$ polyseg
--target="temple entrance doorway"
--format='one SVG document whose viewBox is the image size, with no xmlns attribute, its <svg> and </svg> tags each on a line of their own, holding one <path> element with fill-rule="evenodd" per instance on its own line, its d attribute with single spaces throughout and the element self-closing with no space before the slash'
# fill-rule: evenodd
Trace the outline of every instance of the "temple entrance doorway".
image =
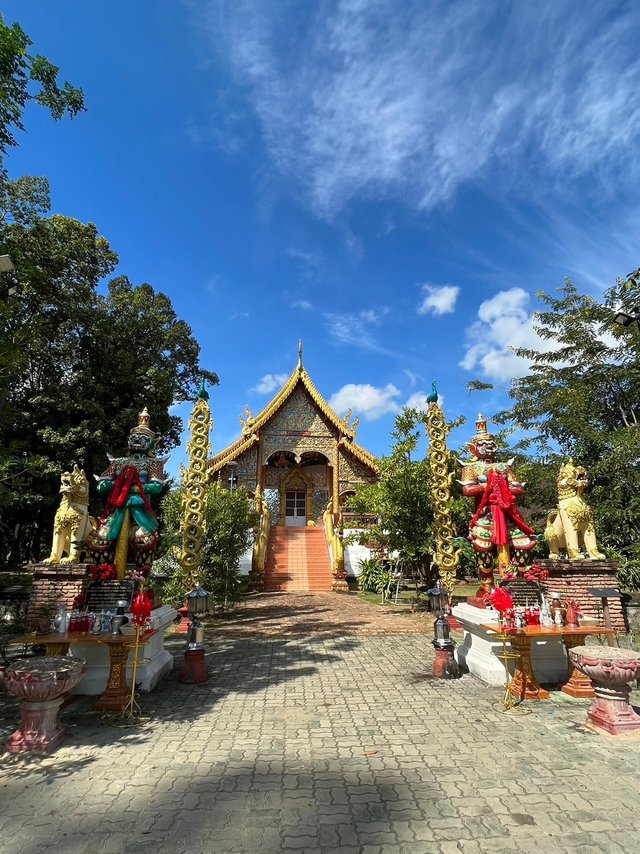
<svg viewBox="0 0 640 854">
<path fill-rule="evenodd" d="M 287 491 L 285 494 L 285 527 L 305 527 L 307 522 L 306 511 L 307 498 L 306 491 Z"/>
</svg>

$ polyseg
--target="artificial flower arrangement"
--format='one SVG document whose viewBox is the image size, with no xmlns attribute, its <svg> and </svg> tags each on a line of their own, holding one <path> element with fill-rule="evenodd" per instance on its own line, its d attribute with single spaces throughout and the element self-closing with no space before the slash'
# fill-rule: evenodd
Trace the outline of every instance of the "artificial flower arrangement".
<svg viewBox="0 0 640 854">
<path fill-rule="evenodd" d="M 142 590 L 134 596 L 133 601 L 130 608 L 130 612 L 132 616 L 132 624 L 137 627 L 143 628 L 149 623 L 151 615 L 151 601 L 146 592 Z"/>
<path fill-rule="evenodd" d="M 501 587 L 493 589 L 492 593 L 485 597 L 485 604 L 489 605 L 499 612 L 500 616 L 505 616 L 510 611 L 514 611 L 514 603 L 509 591 Z"/>
<path fill-rule="evenodd" d="M 502 581 L 510 581 L 520 579 L 541 583 L 547 580 L 549 576 L 549 571 L 541 568 L 538 564 L 533 564 L 523 572 L 520 572 L 514 568 L 507 570 L 502 577 Z"/>
<path fill-rule="evenodd" d="M 115 579 L 117 576 L 117 569 L 115 565 L 106 563 L 104 564 L 90 566 L 88 570 L 90 578 L 93 582 L 98 581 L 109 581 Z"/>
</svg>

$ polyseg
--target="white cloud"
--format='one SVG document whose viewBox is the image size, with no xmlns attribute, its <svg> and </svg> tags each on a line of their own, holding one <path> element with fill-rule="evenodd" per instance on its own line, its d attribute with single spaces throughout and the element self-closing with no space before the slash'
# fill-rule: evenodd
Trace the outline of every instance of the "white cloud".
<svg viewBox="0 0 640 854">
<path fill-rule="evenodd" d="M 389 313 L 390 309 L 386 307 L 376 309 L 364 309 L 359 312 L 342 314 L 328 313 L 324 315 L 328 332 L 336 342 L 359 347 L 363 349 L 391 355 L 390 351 L 383 347 L 377 336 L 374 334 L 374 330 Z"/>
<path fill-rule="evenodd" d="M 319 267 L 322 263 L 323 259 L 321 255 L 317 253 L 301 250 L 294 247 L 289 247 L 286 251 L 286 255 L 294 260 L 299 262 L 304 265 L 313 268 Z"/>
<path fill-rule="evenodd" d="M 259 382 L 251 391 L 261 394 L 268 394 L 280 388 L 288 378 L 288 374 L 265 374 Z"/>
<path fill-rule="evenodd" d="M 422 378 L 420 375 L 408 369 L 404 369 L 404 373 L 408 378 L 411 386 L 415 386 L 420 378 L 421 380 Z"/>
<path fill-rule="evenodd" d="M 489 379 L 501 381 L 524 375 L 528 372 L 529 362 L 512 353 L 509 347 L 521 347 L 539 350 L 553 350 L 552 342 L 542 340 L 534 330 L 529 306 L 531 297 L 523 288 L 516 287 L 500 292 L 479 306 L 478 319 L 466 331 L 467 350 L 460 366 L 466 370 L 478 370 Z"/>
<path fill-rule="evenodd" d="M 554 0 L 512 4 L 507 15 L 500 0 L 468 0 L 464 4 L 440 0 L 407 0 L 399 10 L 396 0 L 345 0 L 331 4 L 265 3 L 261 0 L 191 0 L 195 22 L 208 33 L 212 52 L 225 54 L 259 126 L 274 168 L 292 181 L 316 214 L 330 219 L 359 199 L 395 198 L 423 210 L 451 199 L 461 186 L 482 181 L 527 191 L 540 185 L 561 195 L 564 188 L 586 175 L 594 188 L 611 195 L 638 176 L 637 146 L 640 133 L 640 65 L 636 48 L 640 35 L 640 21 L 633 4 L 611 4 L 602 0 L 582 5 L 577 16 L 573 4 Z M 212 94 L 212 106 L 220 111 Z"/>
<path fill-rule="evenodd" d="M 347 384 L 332 396 L 329 402 L 331 407 L 339 414 L 345 413 L 348 409 L 370 421 L 376 420 L 388 413 L 395 413 L 399 411 L 397 399 L 400 395 L 400 390 L 392 384 L 388 384 L 382 388 L 375 387 L 369 384 Z"/>
<path fill-rule="evenodd" d="M 405 407 L 422 411 L 426 411 L 427 407 L 426 399 L 428 394 L 425 390 L 421 390 L 412 394 L 408 399 L 404 405 Z M 439 394 L 438 397 L 438 402 L 441 408 L 444 406 L 444 396 Z"/>
<path fill-rule="evenodd" d="M 313 308 L 313 304 L 307 300 L 296 300 L 291 303 L 291 308 L 297 308 L 303 310 L 310 310 Z"/>
<path fill-rule="evenodd" d="M 460 291 L 460 287 L 452 285 L 447 285 L 439 286 L 426 283 L 421 286 L 424 296 L 417 310 L 419 314 L 425 314 L 432 313 L 436 316 L 440 316 L 454 311 L 455 305 Z"/>
</svg>

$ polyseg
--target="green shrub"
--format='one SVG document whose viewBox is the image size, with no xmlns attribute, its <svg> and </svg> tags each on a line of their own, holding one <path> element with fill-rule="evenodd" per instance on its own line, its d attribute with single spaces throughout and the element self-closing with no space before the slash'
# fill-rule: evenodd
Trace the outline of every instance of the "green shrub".
<svg viewBox="0 0 640 854">
<path fill-rule="evenodd" d="M 372 592 L 379 592 L 378 587 L 378 579 L 383 569 L 382 562 L 377 558 L 366 558 L 359 561 L 359 565 L 358 585 L 360 590 Z"/>
</svg>

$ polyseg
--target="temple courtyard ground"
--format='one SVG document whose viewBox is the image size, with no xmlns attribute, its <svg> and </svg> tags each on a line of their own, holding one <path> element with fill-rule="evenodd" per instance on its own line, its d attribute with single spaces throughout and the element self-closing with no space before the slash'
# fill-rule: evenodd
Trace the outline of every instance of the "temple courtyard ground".
<svg viewBox="0 0 640 854">
<path fill-rule="evenodd" d="M 53 756 L 42 758 L 1 757 L 0 764 L 0 852 L 15 854 L 56 851 L 68 854 L 173 852 L 351 852 L 361 854 L 521 852 L 639 852 L 640 742 L 598 735 L 585 728 L 586 702 L 555 693 L 549 701 L 526 704 L 529 714 L 510 717 L 500 709 L 500 692 L 467 675 L 454 682 L 429 677 L 433 659 L 431 618 L 427 615 L 404 615 L 337 594 L 265 594 L 250 599 L 230 617 L 207 631 L 209 682 L 202 686 L 183 686 L 178 680 L 184 636 L 175 636 L 168 641 L 177 658 L 175 672 L 141 702 L 149 719 L 132 728 L 117 727 L 93 711 L 89 699 L 81 698 L 61 712 L 69 737 Z M 18 718 L 16 703 L 1 695 L 0 739 L 10 734 Z"/>
</svg>

